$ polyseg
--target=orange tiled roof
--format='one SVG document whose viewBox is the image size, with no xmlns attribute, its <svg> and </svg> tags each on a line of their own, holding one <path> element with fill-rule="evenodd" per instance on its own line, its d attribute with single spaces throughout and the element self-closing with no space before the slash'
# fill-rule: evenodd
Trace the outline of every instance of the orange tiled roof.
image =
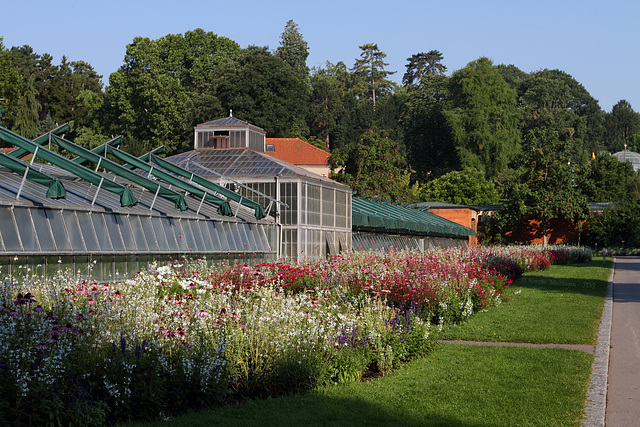
<svg viewBox="0 0 640 427">
<path fill-rule="evenodd" d="M 6 154 L 15 149 L 17 148 L 15 147 L 0 147 L 0 150 Z M 21 158 L 21 160 L 30 160 L 32 156 L 32 154 L 30 153 Z"/>
<path fill-rule="evenodd" d="M 295 165 L 328 165 L 328 161 L 329 153 L 306 142 L 298 138 L 266 138 L 266 145 L 274 145 L 274 151 L 265 150 L 265 153 L 271 156 Z"/>
</svg>

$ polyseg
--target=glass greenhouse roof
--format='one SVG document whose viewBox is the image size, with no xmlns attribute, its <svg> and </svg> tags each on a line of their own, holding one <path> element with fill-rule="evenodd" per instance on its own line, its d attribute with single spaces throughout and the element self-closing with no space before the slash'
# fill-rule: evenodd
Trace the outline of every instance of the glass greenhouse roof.
<svg viewBox="0 0 640 427">
<path fill-rule="evenodd" d="M 194 150 L 169 157 L 165 159 L 192 172 L 204 176 L 211 176 L 211 170 L 223 176 L 243 181 L 254 178 L 272 178 L 278 175 L 284 178 L 302 178 L 309 180 L 321 181 L 323 185 L 348 189 L 348 187 L 330 179 L 310 172 L 302 168 L 272 157 L 266 154 L 246 149 L 204 149 L 200 150 Z"/>
<path fill-rule="evenodd" d="M 629 162 L 632 164 L 634 171 L 638 171 L 640 168 L 640 155 L 639 153 L 627 150 L 622 150 L 611 155 L 615 157 L 622 162 Z"/>
</svg>

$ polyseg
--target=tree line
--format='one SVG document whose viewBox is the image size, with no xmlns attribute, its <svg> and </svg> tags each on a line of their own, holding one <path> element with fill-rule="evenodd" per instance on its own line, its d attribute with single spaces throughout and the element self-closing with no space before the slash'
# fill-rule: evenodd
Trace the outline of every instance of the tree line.
<svg viewBox="0 0 640 427">
<path fill-rule="evenodd" d="M 269 137 L 298 137 L 331 152 L 332 177 L 351 186 L 358 193 L 404 202 L 434 200 L 465 204 L 504 204 L 503 221 L 533 214 L 577 220 L 588 215 L 586 201 L 604 201 L 615 192 L 595 179 L 601 171 L 593 170 L 608 154 L 626 148 L 636 150 L 640 143 L 640 115 L 623 99 L 607 113 L 579 82 L 562 70 L 541 69 L 527 74 L 513 65 L 496 64 L 482 56 L 448 75 L 443 54 L 435 49 L 409 56 L 400 84 L 393 83 L 384 52 L 374 43 L 363 44 L 351 67 L 340 61 L 309 69 L 307 62 L 309 47 L 295 22 L 288 21 L 275 50 L 255 45 L 243 49 L 233 40 L 199 29 L 156 39 L 137 37 L 127 46 L 122 66 L 110 76 L 106 89 L 89 63 L 64 58 L 54 66 L 51 55 L 35 53 L 30 46 L 5 48 L 0 37 L 0 124 L 31 139 L 66 121 L 71 124 L 69 139 L 91 148 L 117 135 L 125 135 L 126 149 L 136 155 L 165 144 L 169 155 L 191 149 L 194 125 L 230 114 L 264 129 Z M 557 188 L 568 189 L 558 196 Z"/>
</svg>

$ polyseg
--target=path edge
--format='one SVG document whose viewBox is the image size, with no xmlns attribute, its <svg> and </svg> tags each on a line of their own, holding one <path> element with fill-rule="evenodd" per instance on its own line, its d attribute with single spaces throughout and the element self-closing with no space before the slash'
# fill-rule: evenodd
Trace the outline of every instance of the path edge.
<svg viewBox="0 0 640 427">
<path fill-rule="evenodd" d="M 605 418 L 608 376 L 610 346 L 613 306 L 613 282 L 616 260 L 614 258 L 608 282 L 607 294 L 605 300 L 598 335 L 594 360 L 584 413 L 585 417 L 583 421 L 583 426 L 590 427 L 604 427 L 605 423 Z"/>
</svg>

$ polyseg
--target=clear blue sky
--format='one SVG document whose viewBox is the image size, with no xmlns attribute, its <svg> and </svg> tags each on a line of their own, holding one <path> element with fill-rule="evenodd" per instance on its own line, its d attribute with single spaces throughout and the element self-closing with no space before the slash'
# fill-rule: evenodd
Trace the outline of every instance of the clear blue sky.
<svg viewBox="0 0 640 427">
<path fill-rule="evenodd" d="M 512 64 L 526 72 L 547 68 L 564 70 L 582 84 L 607 112 L 621 99 L 628 100 L 637 112 L 640 108 L 640 0 L 540 0 L 535 2 L 514 0 L 384 1 L 321 0 L 317 1 L 290 0 L 254 1 L 240 0 L 216 1 L 114 0 L 106 2 L 94 2 L 90 0 L 33 0 L 24 2 L 1 0 L 0 33 L 6 47 L 29 45 L 39 54 L 50 53 L 58 66 L 63 54 L 70 60 L 83 60 L 91 64 L 108 85 L 108 76 L 122 65 L 126 47 L 137 35 L 152 39 L 200 28 L 234 40 L 242 46 L 255 45 L 277 48 L 287 20 L 293 19 L 309 46 L 308 66 L 312 67 L 342 61 L 350 68 L 360 53 L 359 45 L 374 43 L 387 54 L 388 70 L 397 72 L 392 78 L 400 83 L 408 59 L 414 53 L 440 50 L 450 73 L 484 55 L 497 64 Z"/>
</svg>

